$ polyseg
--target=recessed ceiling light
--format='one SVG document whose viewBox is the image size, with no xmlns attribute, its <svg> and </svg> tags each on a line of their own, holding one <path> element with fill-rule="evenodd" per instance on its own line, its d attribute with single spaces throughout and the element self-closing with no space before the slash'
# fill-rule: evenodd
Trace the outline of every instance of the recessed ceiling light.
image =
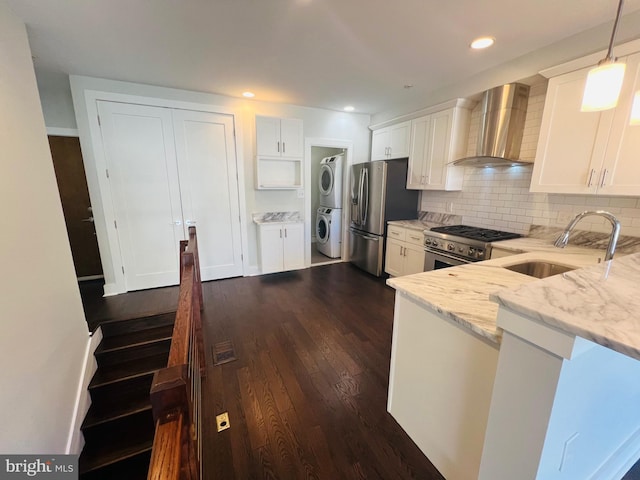
<svg viewBox="0 0 640 480">
<path fill-rule="evenodd" d="M 355 107 L 351 106 L 345 106 L 344 109 L 344 111 L 349 112 L 353 112 L 355 109 Z"/>
<path fill-rule="evenodd" d="M 246 91 L 242 93 L 243 96 L 247 98 L 251 98 L 255 97 L 255 95 L 254 93 L 249 91 Z"/>
<path fill-rule="evenodd" d="M 483 49 L 487 48 L 491 46 L 495 43 L 495 38 L 491 37 L 480 37 L 475 39 L 471 42 L 470 47 L 473 49 Z"/>
</svg>

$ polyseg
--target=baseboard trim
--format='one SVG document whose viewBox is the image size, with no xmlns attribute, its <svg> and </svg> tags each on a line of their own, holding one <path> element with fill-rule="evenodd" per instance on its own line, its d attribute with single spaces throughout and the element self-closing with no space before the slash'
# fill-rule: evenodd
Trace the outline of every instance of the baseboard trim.
<svg viewBox="0 0 640 480">
<path fill-rule="evenodd" d="M 102 279 L 105 277 L 102 275 L 93 275 L 89 276 L 77 277 L 77 279 L 79 282 L 86 281 L 90 281 L 95 280 Z"/>
<path fill-rule="evenodd" d="M 91 404 L 90 395 L 88 389 L 89 384 L 97 368 L 97 362 L 95 358 L 94 353 L 99 344 L 102 339 L 102 331 L 100 327 L 90 335 L 87 344 L 83 365 L 83 373 L 79 383 L 74 410 L 74 417 L 69 432 L 66 450 L 66 454 L 80 454 L 84 445 L 84 438 L 81 431 L 81 426 L 85 416 Z"/>
<path fill-rule="evenodd" d="M 125 292 L 122 292 L 117 289 L 117 285 L 114 283 L 109 283 L 108 285 L 106 282 L 103 288 L 104 290 L 104 295 L 102 295 L 106 297 L 108 296 L 112 296 L 117 295 Z"/>
</svg>

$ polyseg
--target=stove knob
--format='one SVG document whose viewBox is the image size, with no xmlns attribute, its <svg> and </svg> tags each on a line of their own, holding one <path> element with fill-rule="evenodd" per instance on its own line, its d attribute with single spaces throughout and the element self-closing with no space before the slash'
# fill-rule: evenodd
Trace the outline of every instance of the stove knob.
<svg viewBox="0 0 640 480">
<path fill-rule="evenodd" d="M 472 256 L 475 254 L 475 249 L 474 247 L 470 247 L 468 251 L 468 253 L 471 257 Z"/>
<path fill-rule="evenodd" d="M 463 253 L 464 250 L 463 247 L 459 247 L 459 253 Z"/>
<path fill-rule="evenodd" d="M 483 256 L 484 255 L 484 251 L 482 249 L 478 249 L 477 252 L 477 257 L 479 258 Z"/>
<path fill-rule="evenodd" d="M 455 245 L 453 244 L 448 244 L 447 246 L 447 250 L 452 251 L 456 250 L 455 249 Z"/>
<path fill-rule="evenodd" d="M 427 246 L 432 245 L 432 243 L 430 239 L 425 239 L 425 245 Z"/>
</svg>

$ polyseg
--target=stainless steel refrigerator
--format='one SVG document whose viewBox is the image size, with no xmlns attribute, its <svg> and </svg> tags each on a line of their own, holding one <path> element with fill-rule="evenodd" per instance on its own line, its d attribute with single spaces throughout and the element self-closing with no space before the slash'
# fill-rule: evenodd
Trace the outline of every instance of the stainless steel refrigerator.
<svg viewBox="0 0 640 480">
<path fill-rule="evenodd" d="M 413 219 L 417 218 L 418 206 L 418 191 L 406 189 L 407 171 L 407 159 L 395 159 L 356 164 L 351 167 L 350 222 L 349 232 L 350 236 L 350 262 L 373 275 L 381 276 L 384 270 L 385 241 L 388 220 Z"/>
</svg>

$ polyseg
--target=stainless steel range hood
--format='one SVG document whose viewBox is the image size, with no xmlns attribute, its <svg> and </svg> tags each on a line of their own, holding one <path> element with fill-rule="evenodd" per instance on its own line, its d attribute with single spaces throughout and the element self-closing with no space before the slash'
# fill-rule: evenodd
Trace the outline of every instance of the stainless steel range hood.
<svg viewBox="0 0 640 480">
<path fill-rule="evenodd" d="M 478 136 L 477 146 L 475 155 L 454 161 L 454 165 L 483 167 L 498 166 L 527 165 L 533 162 L 524 161 L 519 158 L 525 122 L 530 87 L 523 84 L 513 83 L 494 88 L 485 92 L 482 101 L 482 114 Z"/>
</svg>

